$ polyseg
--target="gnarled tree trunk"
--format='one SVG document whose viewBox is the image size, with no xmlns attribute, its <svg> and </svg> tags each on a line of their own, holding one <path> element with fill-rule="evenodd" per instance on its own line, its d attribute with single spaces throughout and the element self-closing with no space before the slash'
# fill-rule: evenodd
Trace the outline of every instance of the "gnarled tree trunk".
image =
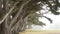
<svg viewBox="0 0 60 34">
<path fill-rule="evenodd" d="M 16 9 L 15 3 L 11 10 L 9 8 L 8 4 L 9 4 L 9 0 L 3 0 L 3 11 L 2 14 L 4 15 L 2 17 L 4 17 L 4 18 L 2 19 L 4 21 L 0 24 L 0 34 L 19 34 L 19 32 L 21 32 L 21 31 L 25 30 L 25 27 L 26 27 L 26 21 L 27 21 L 26 16 L 29 14 L 27 12 L 23 11 L 23 7 L 24 7 L 24 5 L 26 5 L 29 1 L 25 3 L 22 3 L 21 6 L 19 7 L 19 9 L 18 8 Z M 12 15 L 10 13 L 13 10 L 13 11 L 16 11 L 15 14 L 13 13 L 15 15 Z M 16 10 L 13 10 L 13 9 L 16 9 Z M 8 17 L 5 17 L 5 15 Z M 12 18 L 10 16 L 12 16 Z M 17 10 L 18 10 L 18 11 Z M 6 14 L 7 14 L 7 15 Z"/>
</svg>

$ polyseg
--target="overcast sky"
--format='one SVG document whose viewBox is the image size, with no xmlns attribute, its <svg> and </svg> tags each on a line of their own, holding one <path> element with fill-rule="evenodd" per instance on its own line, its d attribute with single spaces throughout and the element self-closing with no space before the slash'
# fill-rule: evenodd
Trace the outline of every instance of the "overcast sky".
<svg viewBox="0 0 60 34">
<path fill-rule="evenodd" d="M 49 12 L 46 14 L 43 15 L 46 16 L 52 19 L 53 23 L 49 23 L 51 22 L 49 21 L 45 18 L 40 19 L 42 18 L 39 19 L 39 20 L 47 24 L 46 25 L 46 26 L 43 27 L 35 25 L 32 25 L 33 28 L 31 29 L 40 30 L 38 29 L 47 30 L 56 29 L 60 29 L 60 15 L 55 15 L 50 12 Z M 45 5 L 41 8 L 44 8 L 46 10 L 41 10 L 42 13 L 47 12 L 50 8 L 46 6 L 48 5 Z M 60 8 L 58 8 L 58 12 L 60 12 Z"/>
<path fill-rule="evenodd" d="M 44 21 L 42 22 L 46 23 L 46 26 L 43 27 L 35 25 L 32 25 L 33 28 L 32 29 L 39 30 L 43 29 L 41 30 L 49 30 L 56 29 L 60 29 L 60 15 L 56 15 L 50 14 L 49 13 L 44 15 L 45 16 L 46 16 L 52 19 L 53 23 L 51 23 L 45 18 L 40 19 L 40 21 Z"/>
<path fill-rule="evenodd" d="M 60 29 L 60 15 L 57 15 L 49 14 L 44 15 L 52 19 L 53 23 L 50 24 L 49 21 L 43 18 L 42 21 L 46 23 L 46 26 L 42 29 Z"/>
</svg>

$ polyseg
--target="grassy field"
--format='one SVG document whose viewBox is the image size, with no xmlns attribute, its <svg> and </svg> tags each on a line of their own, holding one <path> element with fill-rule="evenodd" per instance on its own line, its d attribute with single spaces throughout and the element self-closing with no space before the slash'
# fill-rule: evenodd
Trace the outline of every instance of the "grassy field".
<svg viewBox="0 0 60 34">
<path fill-rule="evenodd" d="M 23 32 L 18 32 L 21 34 L 60 34 L 60 30 L 27 30 Z"/>
</svg>

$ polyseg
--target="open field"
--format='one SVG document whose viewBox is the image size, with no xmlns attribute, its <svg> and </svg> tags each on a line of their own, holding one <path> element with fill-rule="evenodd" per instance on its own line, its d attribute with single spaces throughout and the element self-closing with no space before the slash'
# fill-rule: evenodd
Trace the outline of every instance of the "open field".
<svg viewBox="0 0 60 34">
<path fill-rule="evenodd" d="M 20 34 L 60 34 L 60 30 L 27 30 L 23 32 L 20 32 Z"/>
</svg>

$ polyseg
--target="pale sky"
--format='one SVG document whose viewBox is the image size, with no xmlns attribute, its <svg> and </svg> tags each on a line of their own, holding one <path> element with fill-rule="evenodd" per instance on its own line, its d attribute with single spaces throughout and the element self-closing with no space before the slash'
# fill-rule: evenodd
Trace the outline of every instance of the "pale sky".
<svg viewBox="0 0 60 34">
<path fill-rule="evenodd" d="M 46 23 L 46 26 L 42 29 L 60 29 L 60 15 L 57 15 L 49 14 L 44 15 L 52 19 L 53 23 L 50 24 L 48 20 L 47 22 L 47 20 L 43 18 L 42 21 Z"/>
<path fill-rule="evenodd" d="M 51 23 L 45 18 L 40 19 L 40 21 L 44 21 L 42 22 L 46 23 L 46 26 L 43 27 L 35 25 L 32 25 L 33 28 L 31 29 L 40 30 L 49 30 L 56 29 L 60 29 L 60 15 L 56 15 L 50 14 L 46 14 L 43 16 L 46 16 L 52 19 L 53 23 Z"/>
<path fill-rule="evenodd" d="M 56 29 L 60 29 L 60 15 L 57 15 L 51 14 L 51 12 L 48 13 L 43 15 L 46 16 L 52 19 L 53 23 L 49 23 L 51 22 L 49 21 L 45 18 L 40 19 L 42 18 L 39 19 L 39 20 L 47 24 L 46 25 L 46 26 L 43 27 L 35 25 L 32 25 L 33 28 L 31 29 L 40 30 L 49 30 Z M 49 8 L 45 6 L 48 6 L 46 5 L 41 8 L 43 8 L 46 10 L 41 10 L 42 14 L 43 13 L 49 10 Z M 60 12 L 60 8 L 59 7 L 58 12 Z"/>
</svg>

